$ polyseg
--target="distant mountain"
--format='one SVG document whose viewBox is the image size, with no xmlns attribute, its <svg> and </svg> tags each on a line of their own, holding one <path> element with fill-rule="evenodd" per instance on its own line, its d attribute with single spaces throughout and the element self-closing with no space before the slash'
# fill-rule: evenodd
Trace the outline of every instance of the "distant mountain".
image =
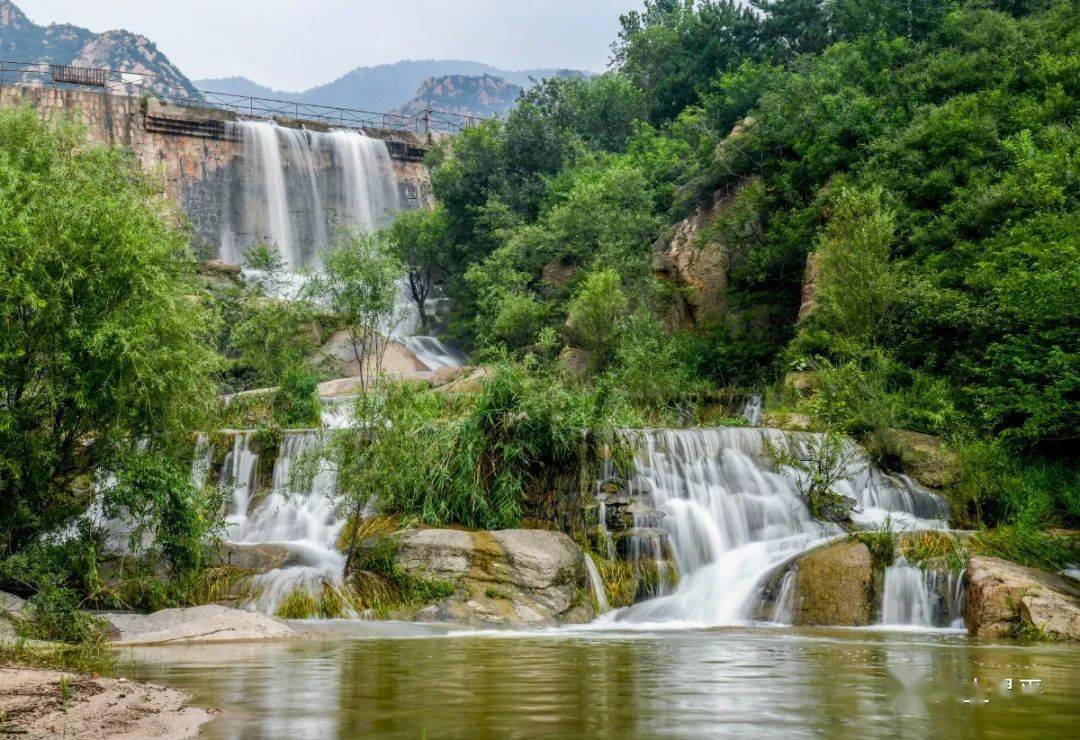
<svg viewBox="0 0 1080 740">
<path fill-rule="evenodd" d="M 115 30 L 97 33 L 69 24 L 53 24 L 41 26 L 34 23 L 10 0 L 0 0 L 0 59 L 20 62 L 43 62 L 53 64 L 104 68 L 159 76 L 162 82 L 154 87 L 160 91 L 170 87 L 194 90 L 191 81 L 146 37 L 122 30 Z"/>
<path fill-rule="evenodd" d="M 553 76 L 582 75 L 586 73 L 561 69 L 535 69 L 515 71 L 503 70 L 478 62 L 458 60 L 405 60 L 397 63 L 358 68 L 329 83 L 301 92 L 276 91 L 242 77 L 195 80 L 198 89 L 216 92 L 275 98 L 290 101 L 345 107 L 378 112 L 387 112 L 410 104 L 420 88 L 430 79 L 457 76 L 498 78 L 520 88 L 528 87 L 533 79 L 538 80 Z"/>
<path fill-rule="evenodd" d="M 504 114 L 513 107 L 522 88 L 501 78 L 490 76 L 447 75 L 427 79 L 421 85 L 414 98 L 399 108 L 399 112 L 410 115 L 418 114 L 425 110 L 430 109 L 485 118 Z"/>
</svg>

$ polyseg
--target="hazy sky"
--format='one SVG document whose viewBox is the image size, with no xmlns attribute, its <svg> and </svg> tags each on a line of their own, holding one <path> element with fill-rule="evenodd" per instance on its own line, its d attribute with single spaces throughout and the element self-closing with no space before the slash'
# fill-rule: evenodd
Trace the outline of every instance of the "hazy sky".
<svg viewBox="0 0 1080 740">
<path fill-rule="evenodd" d="M 601 71 L 606 67 L 610 43 L 617 35 L 619 14 L 640 6 L 638 0 L 14 0 L 35 23 L 68 22 L 99 32 L 120 27 L 150 37 L 191 79 L 241 75 L 278 89 L 297 90 L 328 81 L 353 68 L 408 59 L 444 58 L 469 59 L 509 69 L 564 67 Z"/>
</svg>

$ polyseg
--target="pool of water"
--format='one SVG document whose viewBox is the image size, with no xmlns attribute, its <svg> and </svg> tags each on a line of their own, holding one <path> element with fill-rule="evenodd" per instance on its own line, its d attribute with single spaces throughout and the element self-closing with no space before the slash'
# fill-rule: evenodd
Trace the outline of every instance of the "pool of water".
<svg viewBox="0 0 1080 740">
<path fill-rule="evenodd" d="M 863 630 L 797 630 L 774 628 L 729 628 L 708 630 L 588 629 L 530 633 L 460 633 L 432 627 L 387 623 L 325 623 L 312 638 L 286 643 L 143 648 L 132 652 L 120 671 L 131 677 L 186 689 L 199 704 L 224 710 L 203 732 L 210 738 L 314 738 L 375 737 L 448 738 L 583 737 L 598 738 L 735 736 L 774 737 L 1076 737 L 1080 727 L 1080 646 L 976 642 L 959 633 Z M 1041 679 L 1041 683 L 1021 685 L 1020 680 Z"/>
</svg>

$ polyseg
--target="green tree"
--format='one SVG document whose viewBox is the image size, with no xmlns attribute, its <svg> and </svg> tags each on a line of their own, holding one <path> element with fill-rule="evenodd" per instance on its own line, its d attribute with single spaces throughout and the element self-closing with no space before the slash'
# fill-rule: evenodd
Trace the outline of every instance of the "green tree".
<svg viewBox="0 0 1080 740">
<path fill-rule="evenodd" d="M 406 271 L 408 295 L 416 308 L 422 328 L 426 329 L 428 324 L 427 301 L 437 276 L 449 273 L 453 257 L 453 246 L 445 210 L 440 205 L 431 210 L 421 209 L 405 211 L 399 214 L 391 226 L 387 229 L 386 238 Z"/>
<path fill-rule="evenodd" d="M 609 356 L 619 338 L 619 326 L 629 307 L 629 302 L 622 289 L 621 277 L 613 270 L 607 269 L 594 272 L 587 276 L 580 290 L 570 302 L 566 324 L 582 347 L 591 353 L 594 365 L 603 366 L 610 360 Z"/>
<path fill-rule="evenodd" d="M 153 187 L 139 175 L 131 159 L 119 150 L 85 145 L 82 130 L 68 123 L 44 124 L 30 108 L 0 112 L 0 335 L 0 554 L 10 554 L 42 533 L 64 525 L 87 507 L 93 494 L 89 483 L 92 471 L 109 469 L 142 440 L 152 448 L 201 425 L 215 396 L 214 374 L 221 360 L 212 348 L 213 316 L 196 296 L 193 259 L 186 235 Z"/>
</svg>

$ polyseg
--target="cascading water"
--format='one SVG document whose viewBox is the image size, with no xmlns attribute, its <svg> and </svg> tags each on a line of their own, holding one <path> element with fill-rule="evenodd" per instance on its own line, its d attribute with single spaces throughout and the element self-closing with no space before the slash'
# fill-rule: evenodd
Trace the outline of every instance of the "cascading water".
<svg viewBox="0 0 1080 740">
<path fill-rule="evenodd" d="M 590 590 L 596 602 L 598 612 L 603 613 L 610 610 L 603 581 L 594 560 L 587 551 L 585 554 L 585 564 Z"/>
<path fill-rule="evenodd" d="M 237 168 L 235 181 L 231 183 L 222 222 L 220 257 L 236 264 L 243 263 L 245 249 L 260 243 L 276 245 L 289 268 L 297 269 L 312 262 L 318 253 L 327 248 L 336 228 L 349 227 L 370 232 L 386 224 L 391 216 L 401 209 L 399 186 L 385 142 L 352 130 L 326 133 L 286 127 L 263 121 L 226 122 L 227 134 L 243 142 L 243 156 Z"/>
<path fill-rule="evenodd" d="M 332 587 L 341 586 L 345 557 L 336 550 L 336 542 L 344 521 L 335 502 L 336 473 L 320 456 L 322 440 L 320 431 L 285 433 L 274 466 L 271 491 L 252 509 L 250 476 L 243 478 L 243 470 L 254 471 L 259 457 L 251 450 L 251 433 L 238 434 L 224 464 L 222 481 L 235 480 L 234 510 L 228 521 L 227 540 L 240 548 L 256 546 L 278 550 L 285 563 L 279 567 L 257 576 L 253 584 L 253 597 L 249 607 L 273 614 L 288 595 L 299 589 L 318 595 L 326 584 Z M 297 465 L 315 466 L 304 475 L 293 476 Z"/>
<path fill-rule="evenodd" d="M 752 394 L 746 401 L 743 408 L 742 414 L 748 425 L 752 427 L 760 427 L 762 423 L 764 411 L 763 398 L 761 394 Z"/>
<path fill-rule="evenodd" d="M 913 567 L 904 557 L 900 557 L 885 570 L 883 594 L 881 625 L 908 626 L 926 628 L 964 628 L 962 573 Z"/>
<path fill-rule="evenodd" d="M 609 619 L 634 622 L 679 622 L 710 625 L 741 623 L 751 619 L 760 582 L 780 564 L 840 531 L 837 526 L 814 521 L 800 496 L 795 480 L 772 470 L 766 439 L 779 446 L 790 439 L 808 456 L 815 435 L 793 435 L 770 429 L 722 428 L 718 429 L 652 430 L 626 432 L 627 440 L 636 447 L 636 471 L 631 490 L 650 497 L 654 508 L 666 514 L 659 524 L 669 535 L 681 578 L 676 592 L 615 612 Z M 857 503 L 856 520 L 866 523 L 881 522 L 887 517 L 900 526 L 941 527 L 942 523 L 932 518 L 942 515 L 941 501 L 908 479 L 885 475 L 873 469 L 851 448 L 848 457 L 850 478 L 835 487 Z"/>
</svg>

